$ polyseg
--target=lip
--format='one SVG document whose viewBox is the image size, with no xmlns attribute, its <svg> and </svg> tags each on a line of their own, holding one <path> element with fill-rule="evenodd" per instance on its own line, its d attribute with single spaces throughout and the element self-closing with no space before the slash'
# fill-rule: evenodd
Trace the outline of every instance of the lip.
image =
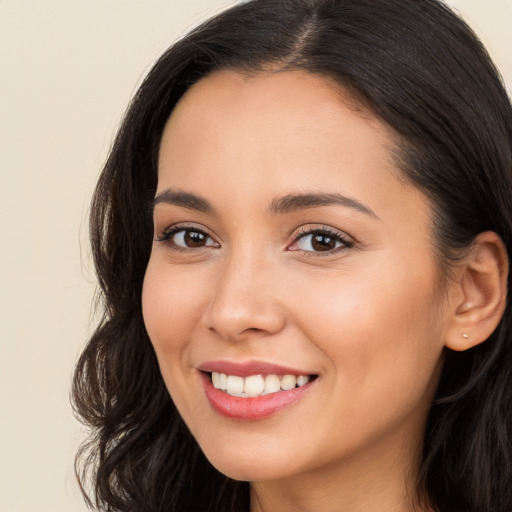
<svg viewBox="0 0 512 512">
<path fill-rule="evenodd" d="M 210 361 L 201 364 L 198 369 L 204 372 L 214 372 L 223 373 L 227 375 L 234 375 L 242 377 L 246 377 L 252 375 L 268 375 L 272 374 L 283 375 L 293 375 L 297 376 L 304 375 L 313 375 L 308 371 L 303 371 L 280 365 L 259 361 L 236 362 L 220 360 Z"/>
<path fill-rule="evenodd" d="M 214 387 L 209 376 L 212 371 L 243 377 L 251 375 L 267 375 L 271 374 L 286 375 L 310 375 L 311 373 L 301 371 L 282 366 L 260 362 L 235 363 L 226 361 L 213 361 L 202 364 L 198 369 L 206 397 L 214 410 L 221 415 L 230 419 L 249 421 L 257 421 L 279 413 L 304 397 L 319 379 L 315 379 L 300 387 L 285 391 L 281 391 L 258 397 L 234 397 Z"/>
</svg>

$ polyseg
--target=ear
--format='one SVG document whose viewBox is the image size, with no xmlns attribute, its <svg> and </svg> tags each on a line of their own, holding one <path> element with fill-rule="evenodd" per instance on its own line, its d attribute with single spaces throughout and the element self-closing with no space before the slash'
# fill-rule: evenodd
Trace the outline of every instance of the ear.
<svg viewBox="0 0 512 512">
<path fill-rule="evenodd" d="M 445 347 L 457 351 L 464 351 L 486 341 L 499 324 L 505 310 L 507 297 L 507 280 L 509 268 L 509 263 L 506 249 L 501 239 L 496 233 L 488 231 L 481 233 L 476 237 L 470 250 L 457 269 L 455 282 L 450 285 L 454 287 L 451 294 L 452 302 L 451 306 L 452 314 L 445 338 Z"/>
</svg>

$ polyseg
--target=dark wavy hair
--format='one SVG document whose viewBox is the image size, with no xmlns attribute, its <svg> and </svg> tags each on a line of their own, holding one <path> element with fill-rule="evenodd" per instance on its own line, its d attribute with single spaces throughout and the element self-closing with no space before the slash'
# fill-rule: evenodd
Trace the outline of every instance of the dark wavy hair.
<svg viewBox="0 0 512 512">
<path fill-rule="evenodd" d="M 470 246 L 476 235 L 488 229 L 498 233 L 512 256 L 512 106 L 498 73 L 481 43 L 463 21 L 438 0 L 256 0 L 240 3 L 203 24 L 169 48 L 149 72 L 130 105 L 99 180 L 91 206 L 90 232 L 104 315 L 80 357 L 74 374 L 73 401 L 77 414 L 90 429 L 90 437 L 77 456 L 77 475 L 89 505 L 103 511 L 165 512 L 170 511 L 249 511 L 249 484 L 228 479 L 212 467 L 185 426 L 166 389 L 141 314 L 141 290 L 153 236 L 150 205 L 157 187 L 157 157 L 163 128 L 178 100 L 190 86 L 214 70 L 227 69 L 248 73 L 269 69 L 297 69 L 332 78 L 358 102 L 371 110 L 396 132 L 400 140 L 396 158 L 402 175 L 422 191 L 432 202 L 439 264 L 448 271 L 457 251 Z M 437 512 L 512 512 L 512 314 L 510 302 L 498 327 L 487 341 L 466 352 L 446 351 L 442 376 L 427 422 L 417 493 Z"/>
</svg>

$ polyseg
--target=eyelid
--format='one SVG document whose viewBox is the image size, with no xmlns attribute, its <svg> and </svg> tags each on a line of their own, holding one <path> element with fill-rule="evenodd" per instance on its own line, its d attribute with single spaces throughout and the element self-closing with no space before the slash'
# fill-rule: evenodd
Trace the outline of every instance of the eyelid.
<svg viewBox="0 0 512 512">
<path fill-rule="evenodd" d="M 300 251 L 310 256 L 319 257 L 332 255 L 339 252 L 347 250 L 354 246 L 355 242 L 354 238 L 342 231 L 331 226 L 309 224 L 300 227 L 292 234 L 292 242 L 287 246 L 287 250 L 292 251 Z M 323 251 L 309 251 L 297 248 L 298 249 L 292 249 L 293 245 L 296 245 L 300 239 L 304 238 L 309 235 L 313 235 L 316 234 L 326 234 L 331 236 L 342 243 L 342 246 L 331 250 Z"/>
<path fill-rule="evenodd" d="M 155 241 L 160 242 L 163 244 L 167 244 L 175 250 L 199 250 L 204 247 L 193 248 L 193 247 L 188 248 L 179 246 L 175 244 L 171 244 L 170 241 L 172 237 L 181 231 L 193 231 L 202 233 L 213 241 L 214 245 L 203 246 L 206 247 L 220 247 L 220 244 L 207 228 L 201 225 L 190 223 L 176 223 L 168 226 L 160 231 L 160 235 L 155 236 Z"/>
<path fill-rule="evenodd" d="M 300 252 L 308 256 L 319 257 L 332 255 L 350 249 L 355 243 L 354 238 L 343 231 L 328 225 L 314 224 L 307 224 L 296 229 L 290 237 L 293 240 L 287 245 L 286 250 Z M 215 237 L 206 226 L 186 222 L 182 223 L 180 222 L 168 226 L 160 231 L 160 235 L 154 237 L 156 241 L 168 246 L 173 250 L 180 251 L 196 251 L 210 247 L 219 248 L 220 244 Z M 330 236 L 342 245 L 325 251 L 304 250 L 300 248 L 294 247 L 302 238 L 316 234 L 325 234 Z M 182 231 L 193 231 L 200 232 L 213 241 L 213 244 L 197 247 L 185 247 L 171 242 L 172 237 Z"/>
</svg>

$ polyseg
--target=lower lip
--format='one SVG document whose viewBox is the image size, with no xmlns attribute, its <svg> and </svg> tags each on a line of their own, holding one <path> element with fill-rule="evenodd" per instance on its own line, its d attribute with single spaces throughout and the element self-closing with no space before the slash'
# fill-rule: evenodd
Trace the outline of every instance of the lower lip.
<svg viewBox="0 0 512 512">
<path fill-rule="evenodd" d="M 258 397 L 234 397 L 214 387 L 209 374 L 202 373 L 201 375 L 206 396 L 214 410 L 223 416 L 233 419 L 250 421 L 259 420 L 273 415 L 290 406 L 302 398 L 309 390 L 311 386 L 316 380 L 308 383 L 300 387 L 285 391 L 281 391 Z"/>
</svg>

